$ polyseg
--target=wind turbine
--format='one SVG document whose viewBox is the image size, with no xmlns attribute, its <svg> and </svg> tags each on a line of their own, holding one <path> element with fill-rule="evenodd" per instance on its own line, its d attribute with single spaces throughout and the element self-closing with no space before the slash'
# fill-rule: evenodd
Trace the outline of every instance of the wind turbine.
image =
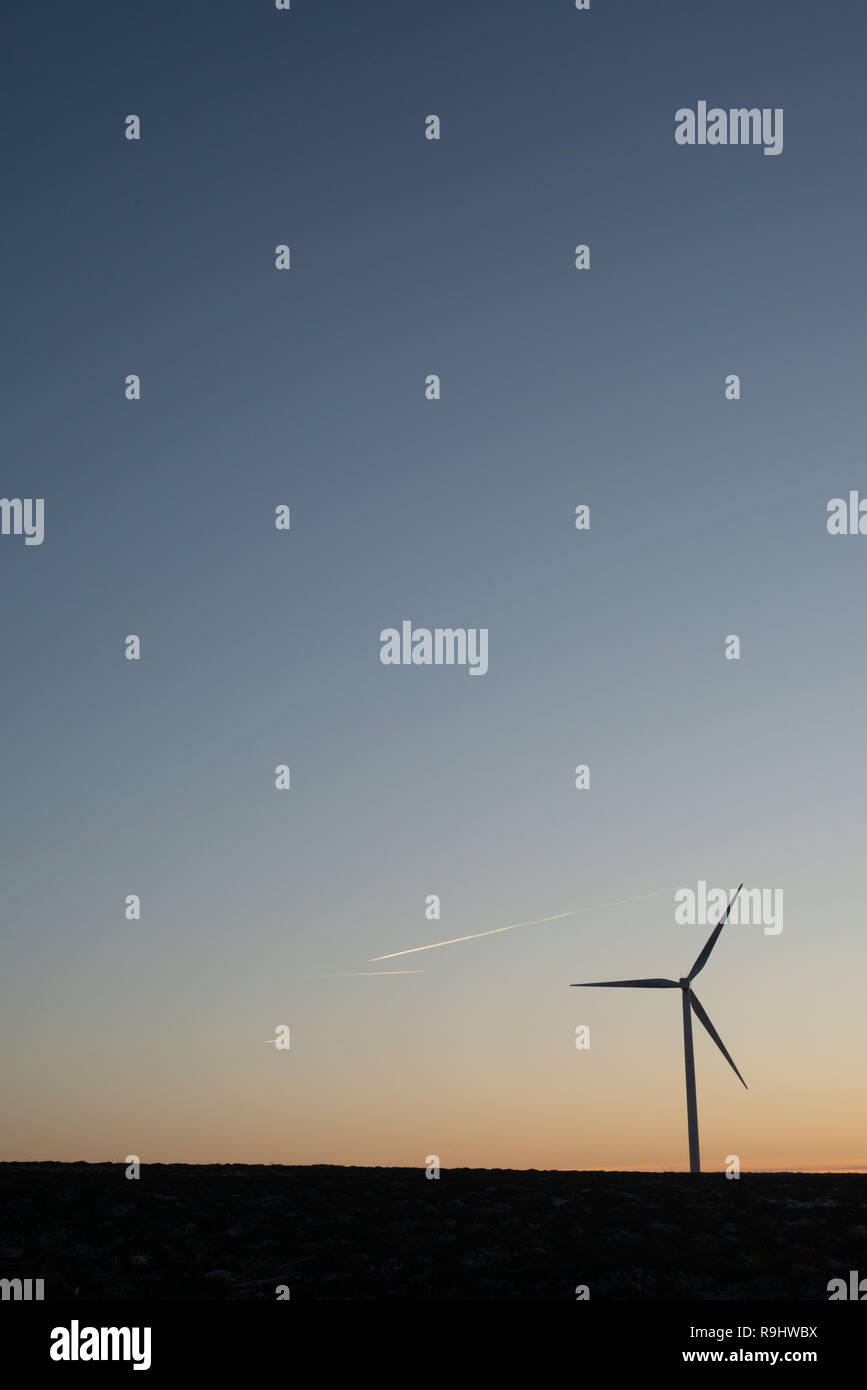
<svg viewBox="0 0 867 1390">
<path fill-rule="evenodd" d="M 703 1025 L 746 1089 L 746 1084 L 703 1007 L 692 990 L 691 982 L 704 967 L 729 916 L 732 907 L 742 887 L 742 882 L 730 900 L 724 914 L 714 929 L 688 975 L 676 981 L 662 978 L 581 983 L 571 987 L 621 987 L 680 988 L 682 993 L 683 1025 L 690 1173 L 700 1173 L 700 1164 L 694 1056 L 691 1016 L 691 1010 Z"/>
</svg>

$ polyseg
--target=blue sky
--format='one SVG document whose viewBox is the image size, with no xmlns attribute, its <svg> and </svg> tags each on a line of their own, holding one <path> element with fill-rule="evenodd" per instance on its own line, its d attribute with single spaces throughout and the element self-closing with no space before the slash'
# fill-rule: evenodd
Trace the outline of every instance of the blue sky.
<svg viewBox="0 0 867 1390">
<path fill-rule="evenodd" d="M 787 923 L 778 938 L 744 926 L 724 935 L 700 995 L 751 1087 L 748 1098 L 704 1038 L 698 1042 L 699 1106 L 708 1163 L 736 1151 L 756 1166 L 854 1164 L 865 1156 L 860 1094 L 863 1047 L 864 538 L 827 535 L 827 500 L 867 486 L 864 463 L 862 10 L 854 4 L 708 7 L 674 3 L 468 5 L 146 5 L 118 15 L 107 5 L 19 12 L 4 100 L 14 214 L 7 229 L 7 497 L 45 497 L 44 545 L 0 536 L 4 684 L 4 1079 L 10 1098 L 4 1158 L 411 1163 L 554 1167 L 682 1167 L 685 1158 L 679 1011 L 657 999 L 574 998 L 572 979 L 683 973 L 699 950 L 701 929 L 676 926 L 668 896 L 405 958 L 423 975 L 337 979 L 379 954 L 585 906 L 708 882 L 783 888 Z M 677 147 L 673 113 L 700 101 L 785 109 L 785 150 Z M 402 622 L 489 629 L 489 672 L 382 666 L 378 633 Z M 265 1046 L 279 1022 L 294 1029 L 289 1054 Z M 578 1022 L 592 1026 L 591 1052 L 577 1056 L 571 1040 Z M 123 920 L 125 894 L 142 895 L 142 922 Z M 126 634 L 141 635 L 142 661 L 123 660 Z M 274 791 L 276 764 L 292 766 L 291 791 Z M 272 527 L 277 504 L 292 506 L 291 532 Z M 576 243 L 591 245 L 591 270 L 573 269 Z M 590 791 L 572 787 L 577 762 L 591 765 Z M 741 636 L 741 662 L 723 659 L 727 634 Z M 576 504 L 591 505 L 591 530 L 575 532 Z M 123 399 L 129 372 L 141 375 L 142 400 Z M 123 138 L 128 113 L 142 117 L 141 141 Z M 293 269 L 275 271 L 274 246 L 286 242 Z M 429 112 L 442 118 L 440 142 L 423 138 Z M 439 923 L 423 916 L 428 893 L 443 901 Z M 741 400 L 723 399 L 730 372 L 741 376 Z M 439 402 L 423 395 L 430 372 L 443 382 Z"/>
</svg>

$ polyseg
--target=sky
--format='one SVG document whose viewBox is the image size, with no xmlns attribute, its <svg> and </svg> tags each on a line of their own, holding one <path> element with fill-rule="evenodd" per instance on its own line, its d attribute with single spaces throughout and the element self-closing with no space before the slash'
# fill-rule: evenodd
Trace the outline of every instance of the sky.
<svg viewBox="0 0 867 1390">
<path fill-rule="evenodd" d="M 703 1167 L 847 1169 L 867 1166 L 864 859 L 867 538 L 828 535 L 828 500 L 865 493 L 863 6 L 594 0 L 586 13 L 562 1 L 383 3 L 151 3 L 16 7 L 0 97 L 7 136 L 5 497 L 45 499 L 44 543 L 0 535 L 0 624 L 3 636 L 2 1159 L 379 1165 L 513 1168 L 687 1168 L 680 999 L 670 991 L 573 991 L 573 981 L 686 974 L 711 927 L 675 921 L 676 889 L 754 885 L 784 893 L 784 930 L 727 925 L 696 990 L 750 1088 L 745 1091 L 701 1028 L 695 1038 Z M 402 624 L 488 629 L 488 669 L 382 664 L 380 632 Z M 784 109 L 784 148 L 677 145 L 674 113 L 698 105 Z M 381 962 L 373 957 L 579 909 L 593 910 Z M 126 635 L 141 637 L 141 660 L 124 658 Z M 141 400 L 124 398 L 128 374 L 141 376 Z M 590 246 L 590 269 L 575 269 L 575 245 Z M 125 919 L 128 894 L 140 895 L 141 920 Z M 127 115 L 140 116 L 141 139 L 125 139 Z"/>
</svg>

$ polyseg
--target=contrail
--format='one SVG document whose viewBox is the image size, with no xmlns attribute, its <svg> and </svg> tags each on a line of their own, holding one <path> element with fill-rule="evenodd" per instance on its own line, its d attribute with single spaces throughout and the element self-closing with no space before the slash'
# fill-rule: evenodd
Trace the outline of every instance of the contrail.
<svg viewBox="0 0 867 1390">
<path fill-rule="evenodd" d="M 422 970 L 394 970 L 390 971 L 366 972 L 342 972 L 330 973 L 320 976 L 320 978 L 335 978 L 361 976 L 403 975 L 413 973 L 426 973 Z"/>
<path fill-rule="evenodd" d="M 395 952 L 369 959 L 373 963 L 404 955 L 441 947 L 504 932 L 529 925 L 541 924 L 571 916 L 641 901 L 677 891 L 676 889 L 665 889 L 636 897 L 575 909 L 559 914 L 509 925 L 439 942 Z"/>
</svg>

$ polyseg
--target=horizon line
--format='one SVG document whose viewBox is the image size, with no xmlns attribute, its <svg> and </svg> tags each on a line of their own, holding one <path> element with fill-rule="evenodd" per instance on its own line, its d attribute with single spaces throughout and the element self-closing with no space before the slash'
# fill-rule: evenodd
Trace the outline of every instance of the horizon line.
<svg viewBox="0 0 867 1390">
<path fill-rule="evenodd" d="M 393 1164 L 316 1162 L 298 1163 L 275 1161 L 232 1161 L 216 1160 L 193 1162 L 181 1160 L 140 1160 L 142 1167 L 172 1166 L 203 1167 L 263 1167 L 314 1168 L 325 1167 L 398 1171 L 424 1171 L 425 1164 Z M 441 1172 L 589 1173 L 695 1176 L 687 1168 L 627 1167 L 558 1168 L 474 1166 L 464 1164 L 448 1167 L 440 1165 Z M 867 1163 L 829 1166 L 767 1167 L 741 1168 L 739 1177 L 745 1174 L 815 1175 L 867 1174 Z M 124 1167 L 125 1161 L 110 1159 L 99 1160 L 13 1159 L 0 1159 L 0 1166 L 96 1166 Z M 700 1176 L 726 1176 L 725 1167 L 714 1170 L 704 1170 Z"/>
</svg>

